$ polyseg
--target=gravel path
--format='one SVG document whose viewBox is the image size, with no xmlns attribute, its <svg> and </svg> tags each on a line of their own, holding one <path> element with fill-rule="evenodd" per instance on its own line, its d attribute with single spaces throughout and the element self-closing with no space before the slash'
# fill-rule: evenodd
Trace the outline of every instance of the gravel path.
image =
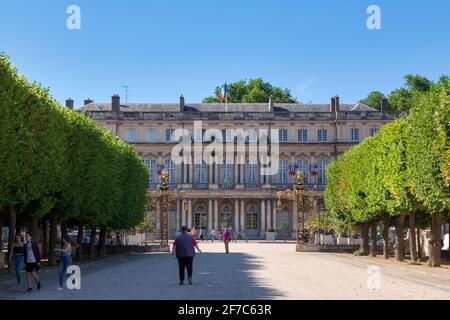
<svg viewBox="0 0 450 320">
<path fill-rule="evenodd" d="M 316 253 L 295 253 L 295 244 L 236 243 L 230 244 L 231 253 L 227 255 L 223 253 L 223 243 L 205 243 L 200 245 L 204 253 L 198 254 L 194 260 L 194 283 L 192 287 L 178 285 L 176 260 L 169 254 L 155 253 L 120 256 L 113 256 L 81 264 L 82 276 L 81 290 L 73 290 L 55 291 L 58 284 L 56 268 L 46 268 L 40 272 L 43 288 L 30 294 L 15 292 L 15 281 L 13 275 L 1 275 L 0 280 L 0 299 L 179 299 L 229 299 L 233 300 L 248 299 L 450 299 L 450 270 L 443 268 L 432 269 L 422 266 L 413 266 L 377 258 L 355 257 L 351 255 Z M 367 285 L 369 275 L 368 268 L 379 268 L 381 277 L 379 289 L 370 289 Z"/>
</svg>

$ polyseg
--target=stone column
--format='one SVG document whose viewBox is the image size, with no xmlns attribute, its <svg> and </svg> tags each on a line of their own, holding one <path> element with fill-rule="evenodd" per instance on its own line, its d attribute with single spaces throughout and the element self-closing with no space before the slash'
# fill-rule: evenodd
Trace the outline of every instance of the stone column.
<svg viewBox="0 0 450 320">
<path fill-rule="evenodd" d="M 235 220 L 234 228 L 234 231 L 237 232 L 239 231 L 239 200 L 237 199 L 235 199 L 234 220 Z"/>
<path fill-rule="evenodd" d="M 239 165 L 237 163 L 237 157 L 235 157 L 234 170 L 234 182 L 235 184 L 239 184 L 240 180 L 239 182 Z"/>
<path fill-rule="evenodd" d="M 188 202 L 188 218 L 187 220 L 188 228 L 192 228 L 193 227 L 192 222 L 192 199 L 189 199 Z"/>
<path fill-rule="evenodd" d="M 187 218 L 186 214 L 187 204 L 185 205 L 183 200 L 181 200 L 181 222 L 182 226 L 186 226 L 187 224 Z"/>
<path fill-rule="evenodd" d="M 265 238 L 265 227 L 266 209 L 265 211 L 266 207 L 265 200 L 261 200 L 261 210 L 260 215 L 261 219 L 260 230 L 260 234 L 261 238 Z"/>
<path fill-rule="evenodd" d="M 277 216 L 276 201 L 278 200 L 272 200 L 273 214 L 272 218 L 273 224 L 273 228 L 276 232 L 277 230 L 277 221 L 276 216 L 277 218 L 276 214 Z"/>
<path fill-rule="evenodd" d="M 212 216 L 213 210 L 213 200 L 211 199 L 209 199 L 208 204 L 208 231 L 211 231 L 213 227 L 213 214 Z"/>
<path fill-rule="evenodd" d="M 241 204 L 240 219 L 241 228 L 240 230 L 244 236 L 245 230 L 245 204 L 244 200 L 241 200 Z"/>
<path fill-rule="evenodd" d="M 271 218 L 272 214 L 271 207 L 271 200 L 267 200 L 267 208 L 266 212 L 267 220 L 266 219 L 267 223 L 267 228 L 272 227 Z"/>
<path fill-rule="evenodd" d="M 215 179 L 215 183 L 219 183 L 220 182 L 219 177 L 219 167 L 220 167 L 218 163 L 214 162 L 213 167 L 214 165 Z"/>
<path fill-rule="evenodd" d="M 245 183 L 245 178 L 244 174 L 245 174 L 244 166 L 245 166 L 244 164 L 240 164 L 240 177 L 241 179 L 240 183 L 243 184 Z"/>
<path fill-rule="evenodd" d="M 214 229 L 218 230 L 219 226 L 218 209 L 218 200 L 214 200 Z"/>
<path fill-rule="evenodd" d="M 208 166 L 208 181 L 210 184 L 214 183 L 213 178 L 213 176 L 214 164 L 210 164 L 206 166 Z"/>
</svg>

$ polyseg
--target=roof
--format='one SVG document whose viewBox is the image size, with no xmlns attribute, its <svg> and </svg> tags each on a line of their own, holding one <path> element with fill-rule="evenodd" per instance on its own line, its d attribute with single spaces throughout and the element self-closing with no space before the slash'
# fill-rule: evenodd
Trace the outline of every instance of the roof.
<svg viewBox="0 0 450 320">
<path fill-rule="evenodd" d="M 269 112 L 269 103 L 227 103 L 227 110 L 225 110 L 225 103 L 194 103 L 194 104 L 185 104 L 185 111 L 198 112 Z M 169 103 L 132 103 L 125 105 L 121 105 L 121 112 L 179 112 L 180 108 L 179 104 Z M 329 104 L 274 104 L 274 112 L 329 112 L 330 108 Z M 351 104 L 341 104 L 338 111 L 345 111 L 343 112 L 354 111 L 379 111 L 364 104 L 359 103 L 355 105 Z M 93 111 L 111 111 L 111 103 L 99 103 L 91 102 L 78 110 Z"/>
</svg>

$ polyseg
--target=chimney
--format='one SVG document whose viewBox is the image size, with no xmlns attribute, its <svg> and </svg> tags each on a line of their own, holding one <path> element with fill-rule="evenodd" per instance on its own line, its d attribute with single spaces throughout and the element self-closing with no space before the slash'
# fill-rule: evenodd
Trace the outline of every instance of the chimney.
<svg viewBox="0 0 450 320">
<path fill-rule="evenodd" d="M 180 112 L 183 112 L 185 108 L 185 100 L 182 94 L 180 97 Z"/>
<path fill-rule="evenodd" d="M 120 112 L 120 96 L 118 94 L 114 94 L 112 97 L 112 101 L 111 108 L 112 112 Z"/>
<path fill-rule="evenodd" d="M 74 108 L 74 100 L 70 98 L 66 100 L 66 107 L 73 110 Z"/>
<path fill-rule="evenodd" d="M 334 95 L 332 98 L 331 96 L 330 107 L 330 112 L 332 113 L 336 111 L 336 101 Z"/>
<path fill-rule="evenodd" d="M 84 105 L 85 105 L 89 104 L 93 102 L 93 100 L 92 100 L 88 98 L 89 99 L 84 100 Z"/>
<path fill-rule="evenodd" d="M 273 99 L 274 101 L 273 96 L 272 94 L 269 98 L 269 112 L 273 112 L 274 110 L 274 104 Z"/>
<path fill-rule="evenodd" d="M 335 96 L 335 111 L 338 112 L 340 111 L 340 100 L 339 96 Z"/>
<path fill-rule="evenodd" d="M 381 101 L 381 107 L 382 119 L 385 119 L 386 117 L 387 110 L 388 106 L 388 100 L 385 98 L 384 97 Z"/>
</svg>

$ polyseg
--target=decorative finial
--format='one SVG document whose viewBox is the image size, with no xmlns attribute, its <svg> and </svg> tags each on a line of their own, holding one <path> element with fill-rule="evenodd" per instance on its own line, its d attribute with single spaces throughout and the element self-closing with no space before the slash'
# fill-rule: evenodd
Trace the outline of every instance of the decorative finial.
<svg viewBox="0 0 450 320">
<path fill-rule="evenodd" d="M 163 170 L 162 170 L 160 174 L 160 180 L 161 178 L 162 185 L 166 186 L 168 183 L 168 175 L 167 171 Z"/>
<path fill-rule="evenodd" d="M 301 185 L 303 184 L 304 176 L 303 172 L 301 170 L 297 170 L 296 173 L 296 179 L 297 185 Z"/>
</svg>

